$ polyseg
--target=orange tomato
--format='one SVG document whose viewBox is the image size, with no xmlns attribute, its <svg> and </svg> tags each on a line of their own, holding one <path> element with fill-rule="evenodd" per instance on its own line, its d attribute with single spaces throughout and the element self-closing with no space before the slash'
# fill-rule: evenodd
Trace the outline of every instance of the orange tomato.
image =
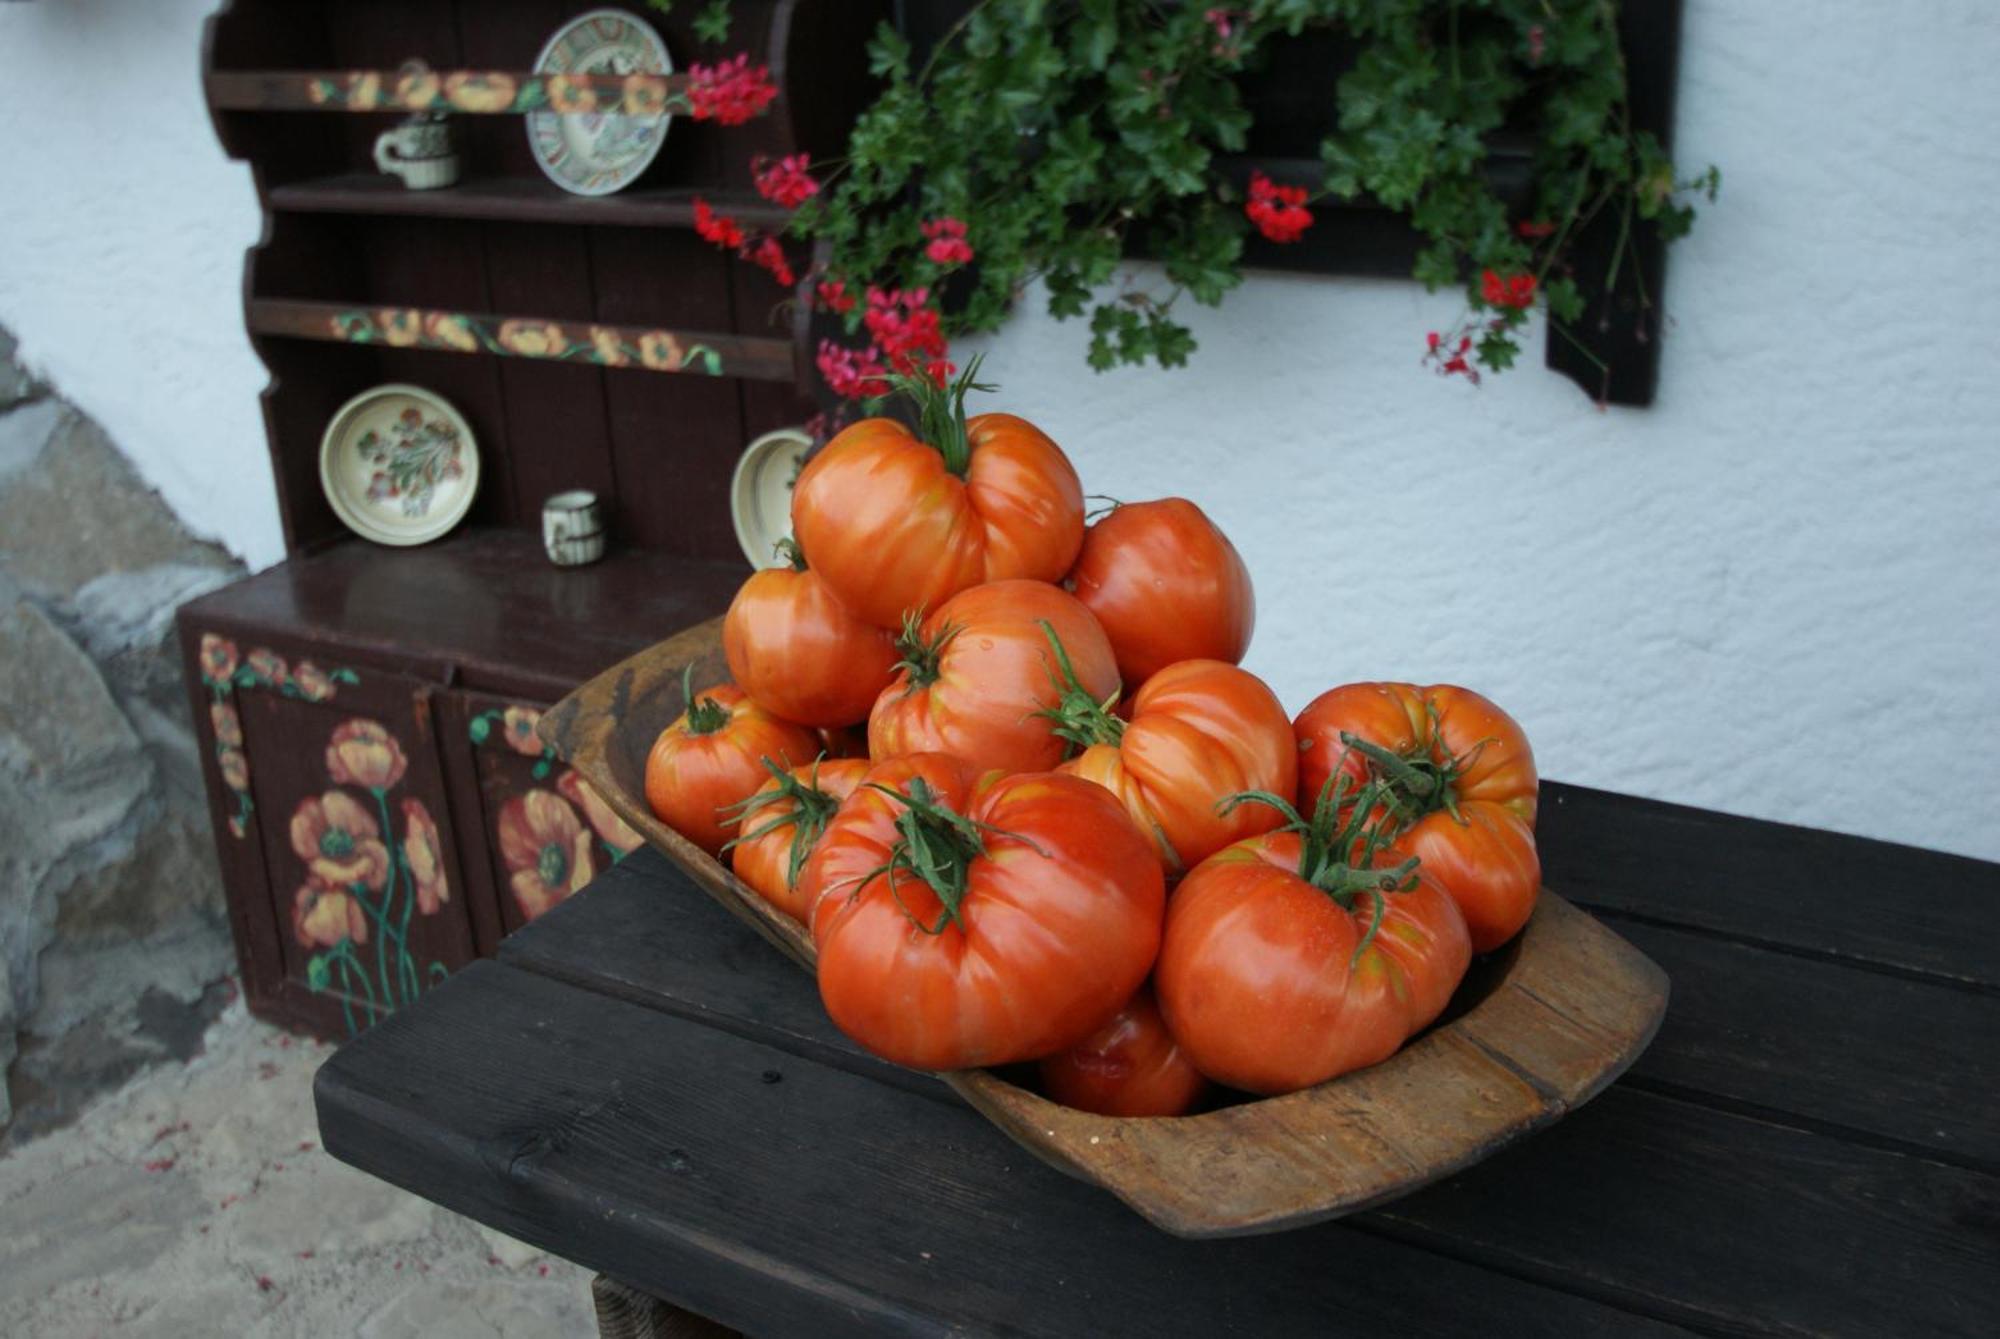
<svg viewBox="0 0 2000 1339">
<path fill-rule="evenodd" d="M 1181 1115 L 1193 1108 L 1209 1084 L 1173 1039 L 1149 988 L 1143 986 L 1117 1015 L 1078 1046 L 1041 1060 L 1039 1068 L 1046 1095 L 1061 1104 L 1103 1115 L 1128 1117 Z"/>
<path fill-rule="evenodd" d="M 1328 858 L 1328 852 L 1351 850 L 1352 837 L 1288 831 L 1264 834 L 1225 848 L 1192 871 L 1172 896 L 1155 981 L 1159 1002 L 1173 1036 L 1201 1072 L 1220 1083 L 1265 1095 L 1295 1091 L 1385 1059 L 1441 1012 L 1469 966 L 1471 950 L 1463 918 L 1451 897 L 1421 874 L 1354 867 Z"/>
<path fill-rule="evenodd" d="M 1294 721 L 1300 755 L 1300 800 L 1309 805 L 1337 770 L 1356 783 L 1379 778 L 1404 826 L 1396 847 L 1421 859 L 1426 876 L 1450 893 L 1464 914 L 1475 952 L 1488 952 L 1512 938 L 1530 918 L 1540 887 L 1540 869 L 1533 828 L 1538 800 L 1538 778 L 1530 744 L 1518 724 L 1492 702 L 1471 690 L 1447 685 L 1424 687 L 1401 683 L 1355 683 L 1332 689 L 1315 699 Z"/>
<path fill-rule="evenodd" d="M 1118 680 L 1111 647 L 1092 616 L 1072 597 L 1043 581 L 1011 580 L 980 585 L 950 598 L 899 643 L 905 657 L 897 677 L 878 698 L 869 719 L 869 753 L 878 760 L 911 753 L 938 752 L 961 757 L 981 767 L 1013 772 L 1049 770 L 1062 761 L 1068 746 L 1045 715 L 1064 698 L 1058 663 L 1043 625 L 1051 627 L 1064 646 L 1084 691 L 1100 702 L 1118 691 Z"/>
<path fill-rule="evenodd" d="M 893 635 L 854 617 L 835 599 L 816 573 L 795 562 L 793 566 L 760 570 L 743 582 L 724 619 L 723 644 L 731 676 L 758 704 L 779 717 L 813 727 L 841 727 L 863 719 L 892 674 L 897 660 Z"/>
<path fill-rule="evenodd" d="M 718 855 L 737 825 L 722 812 L 757 790 L 768 774 L 762 760 L 768 757 L 784 766 L 814 758 L 818 741 L 809 729 L 771 715 L 732 683 L 688 694 L 689 708 L 660 734 L 648 754 L 644 777 L 645 793 L 653 814 L 712 855 Z"/>
<path fill-rule="evenodd" d="M 1130 702 L 1129 721 L 1118 719 L 1079 693 L 1065 703 L 1071 740 L 1091 743 L 1058 770 L 1094 781 L 1117 795 L 1140 830 L 1152 836 L 1170 882 L 1225 845 L 1279 826 L 1283 816 L 1265 805 L 1241 804 L 1220 813 L 1221 801 L 1242 791 L 1263 791 L 1288 799 L 1296 790 L 1298 754 L 1289 718 L 1273 692 L 1251 673 L 1217 660 L 1188 660 L 1167 667 L 1149 678 Z"/>
<path fill-rule="evenodd" d="M 799 877 L 810 854 L 839 805 L 853 792 L 870 765 L 863 759 L 826 760 L 777 771 L 743 803 L 737 817 L 742 834 L 729 846 L 733 873 L 774 906 L 800 922 L 809 921 L 811 909 L 802 894 Z"/>
<path fill-rule="evenodd" d="M 1142 984 L 1158 950 L 1165 884 L 1145 840 L 1107 791 L 1078 779 L 1045 772 L 1001 776 L 944 754 L 919 754 L 876 764 L 830 822 L 801 880 L 812 900 L 818 983 L 828 1015 L 846 1034 L 877 1055 L 920 1069 L 948 1069 L 1032 1060 L 1076 1045 L 1104 1025 Z"/>
<path fill-rule="evenodd" d="M 1255 622 L 1255 598 L 1248 571 L 1234 546 L 1198 506 L 1183 498 L 1120 505 L 1089 528 L 1067 584 L 1101 622 L 1113 645 L 1125 683 L 1139 684 L 1170 664 L 1187 659 L 1214 659 L 1238 664 L 1249 645 Z"/>
<path fill-rule="evenodd" d="M 1075 470 L 1060 448 L 1035 426 L 1011 414 L 982 414 L 967 420 L 962 406 L 971 371 L 925 406 L 922 437 L 890 418 L 866 419 L 843 430 L 805 466 L 792 493 L 792 529 L 813 567 L 849 611 L 879 628 L 899 629 L 906 613 L 931 611 L 961 590 L 985 582 L 1016 578 L 1059 581 L 1073 564 L 1084 537 L 1082 492 Z"/>
</svg>

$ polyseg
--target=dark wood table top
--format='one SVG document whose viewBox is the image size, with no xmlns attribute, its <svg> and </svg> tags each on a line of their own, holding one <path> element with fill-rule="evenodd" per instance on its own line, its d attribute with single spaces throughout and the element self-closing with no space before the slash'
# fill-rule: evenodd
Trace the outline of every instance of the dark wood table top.
<svg viewBox="0 0 2000 1339">
<path fill-rule="evenodd" d="M 1454 1177 L 1370 1213 L 1290 1233 L 1199 1243 L 1165 1236 L 1109 1197 L 1040 1164 L 930 1078 L 867 1057 L 829 1025 L 810 979 L 655 854 L 641 852 L 408 1010 L 338 1051 L 315 1087 L 324 1145 L 341 1159 L 491 1226 L 755 1335 L 1422 1335 L 1718 1333 L 1992 1335 L 2000 1305 L 2000 865 L 1548 783 L 1540 828 L 1547 883 L 1604 919 L 1669 971 L 1674 995 L 1658 1038 L 1625 1078 L 1559 1124 Z"/>
</svg>

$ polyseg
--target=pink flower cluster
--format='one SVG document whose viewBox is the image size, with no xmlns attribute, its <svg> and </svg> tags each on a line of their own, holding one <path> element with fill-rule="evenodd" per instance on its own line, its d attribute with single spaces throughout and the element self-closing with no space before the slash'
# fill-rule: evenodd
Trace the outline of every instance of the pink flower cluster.
<svg viewBox="0 0 2000 1339">
<path fill-rule="evenodd" d="M 968 264 L 974 257 L 974 250 L 966 240 L 967 227 L 963 221 L 953 217 L 943 217 L 921 223 L 921 230 L 928 243 L 925 253 L 930 260 L 943 265 Z"/>
<path fill-rule="evenodd" d="M 1296 242 L 1315 220 L 1305 205 L 1307 194 L 1305 187 L 1276 185 L 1264 172 L 1253 173 L 1245 214 L 1266 238 L 1277 243 Z"/>
<path fill-rule="evenodd" d="M 735 251 L 738 255 L 765 270 L 783 287 L 790 288 L 798 281 L 781 244 L 776 237 L 766 234 L 751 238 L 733 217 L 716 212 L 705 200 L 697 197 L 694 202 L 694 227 L 700 237 L 719 247 Z"/>
<path fill-rule="evenodd" d="M 872 340 L 866 349 L 853 349 L 827 340 L 820 343 L 816 362 L 823 377 L 836 394 L 848 399 L 864 399 L 885 394 L 890 388 L 887 378 L 892 374 L 925 375 L 942 385 L 956 370 L 948 358 L 948 344 L 941 326 L 941 318 L 929 289 L 889 290 L 871 286 L 867 291 L 862 321 Z M 841 280 L 822 280 L 817 288 L 821 303 L 837 313 L 851 310 L 856 303 Z"/>
<path fill-rule="evenodd" d="M 809 173 L 809 155 L 802 153 L 783 157 L 771 163 L 760 155 L 752 160 L 755 187 L 762 197 L 784 208 L 795 208 L 819 192 L 820 185 Z"/>
<path fill-rule="evenodd" d="M 697 63 L 689 65 L 687 93 L 691 116 L 697 120 L 713 120 L 724 126 L 740 125 L 761 114 L 776 97 L 778 90 L 770 80 L 767 66 L 750 67 L 747 51 L 710 67 Z"/>
</svg>

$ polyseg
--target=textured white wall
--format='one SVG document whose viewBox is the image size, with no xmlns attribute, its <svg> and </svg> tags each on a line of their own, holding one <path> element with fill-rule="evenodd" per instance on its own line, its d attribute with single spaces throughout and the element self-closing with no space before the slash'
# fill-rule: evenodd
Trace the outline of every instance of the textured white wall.
<svg viewBox="0 0 2000 1339">
<path fill-rule="evenodd" d="M 1195 321 L 1202 348 L 1188 371 L 1088 373 L 1082 331 L 1027 310 L 986 346 L 1004 406 L 1032 412 L 1077 458 L 1088 488 L 1133 499 L 1176 492 L 1199 499 L 1240 544 L 1259 584 L 1261 618 L 1250 662 L 1295 710 L 1320 688 L 1357 676 L 1459 681 L 1488 692 L 1523 719 L 1549 776 L 2000 859 L 2000 566 L 2000 343 L 1991 331 L 2000 282 L 1989 239 L 2000 210 L 2000 8 L 1980 0 L 1746 5 L 1690 0 L 1678 136 L 1683 163 L 1724 167 L 1725 194 L 1671 259 L 1661 401 L 1652 410 L 1597 412 L 1571 384 L 1529 365 L 1474 390 L 1418 368 L 1423 333 L 1451 321 L 1456 305 L 1407 283 L 1259 278 Z M 205 0 L 40 0 L 0 10 L 0 311 L 31 361 L 99 417 L 189 520 L 258 564 L 279 552 L 254 396 L 263 378 L 239 330 L 237 263 L 256 226 L 246 173 L 221 159 L 199 107 L 194 41 Z M 84 58 L 127 79 L 128 97 L 94 106 L 62 71 Z M 115 325 L 116 291 L 135 296 Z"/>
</svg>

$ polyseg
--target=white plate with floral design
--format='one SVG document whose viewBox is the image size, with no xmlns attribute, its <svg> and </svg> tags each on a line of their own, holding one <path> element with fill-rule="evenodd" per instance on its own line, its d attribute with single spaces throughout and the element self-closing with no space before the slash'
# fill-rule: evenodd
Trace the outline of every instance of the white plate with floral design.
<svg viewBox="0 0 2000 1339">
<path fill-rule="evenodd" d="M 793 486 L 813 445 L 811 436 L 800 428 L 785 428 L 766 433 L 752 441 L 740 456 L 731 483 L 732 518 L 739 545 L 753 567 L 762 568 L 785 565 L 788 561 L 777 553 L 777 544 L 791 534 L 790 510 Z"/>
<path fill-rule="evenodd" d="M 319 456 L 322 487 L 336 515 L 356 534 L 378 543 L 395 546 L 418 545 L 440 537 L 455 527 L 471 507 L 479 479 L 479 454 L 471 428 L 455 408 L 436 394 L 410 384 L 385 384 L 359 394 L 340 408 L 324 432 Z"/>
<path fill-rule="evenodd" d="M 634 74 L 672 74 L 673 64 L 659 33 L 637 16 L 615 9 L 600 9 L 582 15 L 561 26 L 544 46 L 534 68 L 547 79 L 549 110 L 530 112 L 525 119 L 531 149 L 542 170 L 563 190 L 586 196 L 608 195 L 633 183 L 655 159 L 665 139 L 672 116 L 663 109 L 634 116 L 608 106 L 588 88 L 571 88 L 562 77 L 571 74 L 627 76 Z"/>
</svg>

